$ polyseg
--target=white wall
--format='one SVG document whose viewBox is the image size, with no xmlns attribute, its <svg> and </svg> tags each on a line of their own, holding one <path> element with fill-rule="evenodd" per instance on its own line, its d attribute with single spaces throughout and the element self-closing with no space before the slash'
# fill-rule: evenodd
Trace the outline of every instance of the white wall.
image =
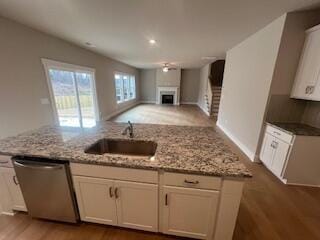
<svg viewBox="0 0 320 240">
<path fill-rule="evenodd" d="M 129 104 L 118 106 L 115 99 L 114 78 L 114 71 L 127 72 L 135 75 L 137 80 L 137 89 L 139 89 L 139 71 L 136 69 L 127 65 L 97 54 L 59 39 L 32 29 L 4 18 L 0 18 L 0 82 L 0 138 L 15 134 L 30 129 L 36 128 L 40 126 L 53 123 L 53 114 L 51 105 L 41 105 L 40 98 L 49 98 L 49 93 L 44 70 L 41 61 L 41 57 L 73 64 L 90 67 L 96 69 L 96 83 L 99 106 L 102 117 L 107 117 Z M 136 96 L 139 100 L 139 91 Z"/>
<path fill-rule="evenodd" d="M 156 101 L 156 70 L 154 69 L 142 69 L 140 72 L 140 99 L 142 102 L 149 103 L 155 103 Z"/>
<path fill-rule="evenodd" d="M 196 104 L 198 100 L 199 85 L 200 79 L 200 69 L 183 69 L 181 73 L 181 99 L 180 101 L 183 105 L 183 103 L 194 103 Z"/>
<path fill-rule="evenodd" d="M 205 98 L 205 94 L 206 96 L 208 92 L 208 84 L 209 80 L 210 68 L 211 64 L 208 64 L 206 65 L 200 69 L 200 76 L 198 100 L 198 106 L 207 114 L 209 114 L 206 104 Z"/>
<path fill-rule="evenodd" d="M 181 77 L 181 69 L 171 70 L 167 72 L 163 72 L 163 71 L 161 68 L 156 70 L 156 82 L 157 86 L 171 86 L 180 87 Z"/>
<path fill-rule="evenodd" d="M 261 132 L 264 120 L 265 111 L 268 99 L 271 84 L 283 29 L 285 23 L 286 15 L 283 15 L 244 41 L 227 52 L 226 63 L 220 107 L 218 118 L 218 126 L 222 128 L 249 157 L 253 161 L 257 152 Z"/>
<path fill-rule="evenodd" d="M 180 94 L 180 103 L 197 103 L 198 99 L 199 86 L 200 80 L 200 69 L 181 69 Z M 142 69 L 140 72 L 140 98 L 141 102 L 152 103 L 156 103 L 156 94 L 157 84 L 156 75 L 157 69 Z"/>
</svg>

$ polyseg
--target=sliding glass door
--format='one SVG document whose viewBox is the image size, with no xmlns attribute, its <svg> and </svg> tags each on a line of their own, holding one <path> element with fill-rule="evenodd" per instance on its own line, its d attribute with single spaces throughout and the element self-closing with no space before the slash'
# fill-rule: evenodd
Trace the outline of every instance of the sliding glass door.
<svg viewBox="0 0 320 240">
<path fill-rule="evenodd" d="M 74 69 L 71 69 L 69 65 L 66 67 L 60 66 L 61 62 L 59 66 L 46 64 L 49 86 L 53 100 L 57 119 L 60 126 L 89 128 L 95 126 L 98 120 L 98 112 L 96 100 L 94 73 L 92 72 Z"/>
</svg>

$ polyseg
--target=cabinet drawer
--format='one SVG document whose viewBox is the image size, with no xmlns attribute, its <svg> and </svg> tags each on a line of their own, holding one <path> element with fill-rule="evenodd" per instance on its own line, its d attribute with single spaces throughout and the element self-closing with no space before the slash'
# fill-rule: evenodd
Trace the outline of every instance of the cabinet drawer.
<svg viewBox="0 0 320 240">
<path fill-rule="evenodd" d="M 116 167 L 97 165 L 72 163 L 70 165 L 72 175 L 83 176 L 93 177 L 98 178 L 103 178 L 121 180 L 138 182 L 151 183 L 158 183 L 158 172 L 151 170 L 133 169 Z"/>
<path fill-rule="evenodd" d="M 266 132 L 283 141 L 289 143 L 291 143 L 293 137 L 294 136 L 281 130 L 272 126 L 268 125 L 267 124 L 266 131 Z"/>
<path fill-rule="evenodd" d="M 0 155 L 0 167 L 8 167 L 13 168 L 11 157 L 11 156 Z"/>
<path fill-rule="evenodd" d="M 217 190 L 221 188 L 221 178 L 208 176 L 192 175 L 188 174 L 172 173 L 165 172 L 164 175 L 164 185 L 173 186 L 177 186 L 193 188 L 206 189 L 210 189 Z"/>
</svg>

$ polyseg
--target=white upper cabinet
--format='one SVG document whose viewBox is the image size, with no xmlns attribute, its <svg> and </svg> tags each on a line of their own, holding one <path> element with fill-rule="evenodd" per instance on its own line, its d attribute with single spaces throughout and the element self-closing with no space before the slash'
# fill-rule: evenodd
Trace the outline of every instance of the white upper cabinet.
<svg viewBox="0 0 320 240">
<path fill-rule="evenodd" d="M 306 31 L 306 37 L 303 51 L 301 57 L 298 69 L 297 70 L 295 82 L 291 94 L 292 98 L 304 99 L 309 100 L 320 101 L 320 25 L 319 25 Z"/>
</svg>

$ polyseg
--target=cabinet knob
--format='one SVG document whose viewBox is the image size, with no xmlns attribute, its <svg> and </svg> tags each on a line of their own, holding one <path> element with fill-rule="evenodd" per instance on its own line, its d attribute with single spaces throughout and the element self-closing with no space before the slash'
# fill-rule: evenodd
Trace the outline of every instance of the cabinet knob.
<svg viewBox="0 0 320 240">
<path fill-rule="evenodd" d="M 278 142 L 272 141 L 271 145 L 270 146 L 275 149 L 278 147 Z"/>
<path fill-rule="evenodd" d="M 308 94 L 309 92 L 309 86 L 307 86 L 305 90 L 305 94 Z"/>
<path fill-rule="evenodd" d="M 168 194 L 166 194 L 165 197 L 165 205 L 168 206 Z"/>
<path fill-rule="evenodd" d="M 113 198 L 113 187 L 109 187 L 109 194 L 110 198 Z"/>
<path fill-rule="evenodd" d="M 310 86 L 309 94 L 313 94 L 315 87 L 314 86 Z"/>
<path fill-rule="evenodd" d="M 116 199 L 119 198 L 118 192 L 118 188 L 115 188 L 115 197 Z"/>
<path fill-rule="evenodd" d="M 16 176 L 13 176 L 13 181 L 16 185 L 20 185 L 19 184 L 17 180 Z"/>
<path fill-rule="evenodd" d="M 305 92 L 307 94 L 313 94 L 315 87 L 315 86 L 310 85 L 306 87 Z"/>
</svg>

